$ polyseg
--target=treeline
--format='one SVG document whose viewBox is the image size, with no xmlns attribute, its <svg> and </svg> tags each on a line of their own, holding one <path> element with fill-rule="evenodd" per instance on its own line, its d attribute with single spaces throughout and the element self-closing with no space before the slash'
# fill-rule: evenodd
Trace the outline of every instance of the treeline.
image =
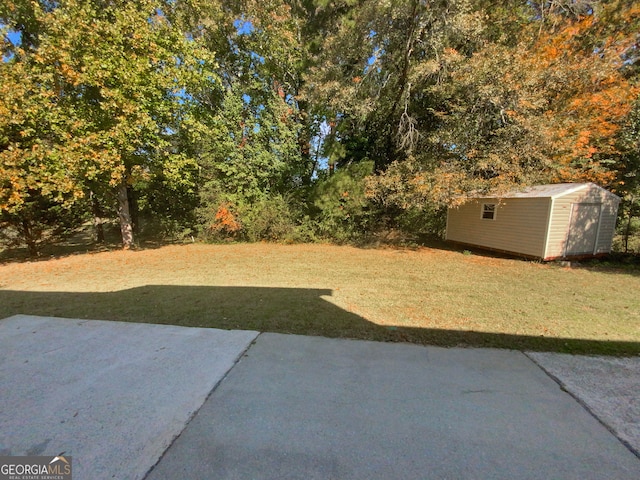
<svg viewBox="0 0 640 480">
<path fill-rule="evenodd" d="M 631 229 L 640 211 L 640 5 L 634 0 L 591 1 L 583 0 L 81 0 L 4 0 L 0 6 L 3 57 L 0 67 L 0 235 L 37 253 L 40 244 L 93 221 L 97 240 L 104 239 L 105 224 L 118 223 L 124 247 L 132 246 L 137 235 L 283 241 L 355 241 L 393 231 L 412 236 L 442 233 L 444 210 L 470 192 L 504 190 L 525 185 L 553 182 L 593 181 L 624 197 L 621 212 Z"/>
</svg>

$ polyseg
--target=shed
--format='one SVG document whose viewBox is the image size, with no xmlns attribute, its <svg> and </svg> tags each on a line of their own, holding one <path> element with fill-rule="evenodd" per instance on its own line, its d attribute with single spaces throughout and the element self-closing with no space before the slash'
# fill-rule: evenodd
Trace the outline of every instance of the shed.
<svg viewBox="0 0 640 480">
<path fill-rule="evenodd" d="M 593 183 L 568 183 L 528 187 L 521 190 L 495 196 L 471 197 L 460 206 L 449 208 L 447 216 L 446 239 L 458 243 L 522 256 L 547 260 L 596 256 L 609 253 L 611 249 L 620 198 Z"/>
</svg>

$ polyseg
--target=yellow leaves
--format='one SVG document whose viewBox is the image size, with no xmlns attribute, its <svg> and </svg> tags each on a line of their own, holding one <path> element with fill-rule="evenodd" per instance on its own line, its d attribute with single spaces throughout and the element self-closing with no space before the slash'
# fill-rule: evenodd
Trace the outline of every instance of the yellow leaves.
<svg viewBox="0 0 640 480">
<path fill-rule="evenodd" d="M 584 130 L 586 131 L 581 131 L 578 135 L 578 137 L 576 143 L 576 147 L 578 148 L 582 148 L 588 144 L 592 136 L 592 132 L 588 130 Z"/>
<path fill-rule="evenodd" d="M 122 164 L 116 165 L 112 169 L 109 181 L 109 185 L 112 187 L 116 187 L 122 183 L 122 180 L 125 174 L 125 166 Z"/>
<path fill-rule="evenodd" d="M 81 78 L 79 73 L 73 69 L 70 65 L 64 63 L 59 66 L 62 75 L 65 79 L 68 82 L 75 86 L 79 84 Z"/>
<path fill-rule="evenodd" d="M 542 55 L 541 59 L 546 60 L 556 60 L 561 54 L 561 49 L 554 45 L 550 45 L 546 47 L 545 47 L 541 50 Z"/>
</svg>

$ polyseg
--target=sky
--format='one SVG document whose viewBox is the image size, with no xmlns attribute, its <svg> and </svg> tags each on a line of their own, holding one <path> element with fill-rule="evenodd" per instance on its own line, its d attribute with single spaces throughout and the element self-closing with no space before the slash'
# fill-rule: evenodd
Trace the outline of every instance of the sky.
<svg viewBox="0 0 640 480">
<path fill-rule="evenodd" d="M 21 41 L 21 34 L 18 32 L 12 31 L 10 31 L 6 33 L 6 38 L 14 45 L 19 45 Z M 2 56 L 2 61 L 5 62 L 9 61 L 12 58 L 13 54 L 7 54 Z M 6 26 L 1 23 L 0 24 L 0 29 L 4 27 L 4 26 Z"/>
<path fill-rule="evenodd" d="M 9 41 L 15 45 L 17 45 L 20 43 L 21 39 L 21 34 L 18 32 L 9 32 L 7 35 Z"/>
</svg>

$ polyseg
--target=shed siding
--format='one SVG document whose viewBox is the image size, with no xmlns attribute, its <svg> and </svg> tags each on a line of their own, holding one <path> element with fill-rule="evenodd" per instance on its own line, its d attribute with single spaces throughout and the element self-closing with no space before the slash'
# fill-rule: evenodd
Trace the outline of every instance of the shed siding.
<svg viewBox="0 0 640 480">
<path fill-rule="evenodd" d="M 595 253 L 606 253 L 610 251 L 616 220 L 619 198 L 593 185 L 585 185 L 584 188 L 556 198 L 553 203 L 546 253 L 543 258 L 555 258 L 564 256 L 569 236 L 569 228 L 571 219 L 572 205 L 581 203 L 602 204 L 601 219 Z"/>
<path fill-rule="evenodd" d="M 450 209 L 448 215 L 446 239 L 453 241 L 541 258 L 544 256 L 545 239 L 547 228 L 547 220 L 549 212 L 550 198 L 509 198 L 501 200 L 486 198 L 472 200 L 456 208 Z M 483 219 L 481 213 L 483 203 L 498 203 L 494 220 Z"/>
<path fill-rule="evenodd" d="M 564 252 L 567 240 L 567 235 L 571 216 L 572 204 L 575 203 L 573 199 L 574 195 L 569 195 L 554 199 L 550 221 L 546 252 L 544 258 L 564 257 Z"/>
<path fill-rule="evenodd" d="M 611 251 L 613 237 L 615 233 L 616 222 L 619 203 L 619 199 L 615 197 L 609 197 L 602 205 L 602 214 L 599 234 L 597 244 L 596 253 L 607 253 Z"/>
</svg>

